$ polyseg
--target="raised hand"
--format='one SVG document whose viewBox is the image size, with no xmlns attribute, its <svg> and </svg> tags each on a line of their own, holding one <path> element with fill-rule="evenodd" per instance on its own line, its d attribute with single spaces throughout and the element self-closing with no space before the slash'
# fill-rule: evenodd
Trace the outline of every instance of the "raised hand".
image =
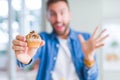
<svg viewBox="0 0 120 80">
<path fill-rule="evenodd" d="M 103 41 L 110 35 L 106 34 L 108 35 L 103 35 L 104 32 L 105 34 L 106 29 L 103 30 L 99 33 L 101 34 L 98 34 L 97 38 L 96 36 L 97 32 L 99 28 L 100 27 L 96 27 L 96 28 L 91 37 L 88 41 L 85 41 L 83 37 L 81 36 L 83 35 L 79 35 L 80 43 L 81 41 L 82 49 L 84 54 L 84 58 L 89 61 L 93 61 L 94 60 L 95 50 L 101 48 L 103 45 L 104 47 L 104 45 Z"/>
<path fill-rule="evenodd" d="M 21 35 L 17 35 L 16 37 L 17 38 L 13 40 L 13 46 L 12 47 L 15 52 L 16 58 L 21 62 L 24 64 L 28 64 L 33 56 L 34 56 L 37 50 L 37 48 L 28 48 L 27 45 L 26 38 L 25 37 Z M 41 41 L 40 46 L 43 46 L 44 45 L 44 41 Z"/>
</svg>

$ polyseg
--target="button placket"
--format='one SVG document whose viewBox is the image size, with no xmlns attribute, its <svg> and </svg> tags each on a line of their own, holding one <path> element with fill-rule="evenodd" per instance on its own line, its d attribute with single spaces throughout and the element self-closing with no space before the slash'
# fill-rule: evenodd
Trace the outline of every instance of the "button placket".
<svg viewBox="0 0 120 80">
<path fill-rule="evenodd" d="M 53 71 L 50 71 L 51 76 L 53 73 Z"/>
<path fill-rule="evenodd" d="M 56 44 L 56 47 L 59 48 L 59 44 Z"/>
<path fill-rule="evenodd" d="M 56 58 L 56 57 L 54 57 L 53 59 L 55 62 Z"/>
</svg>

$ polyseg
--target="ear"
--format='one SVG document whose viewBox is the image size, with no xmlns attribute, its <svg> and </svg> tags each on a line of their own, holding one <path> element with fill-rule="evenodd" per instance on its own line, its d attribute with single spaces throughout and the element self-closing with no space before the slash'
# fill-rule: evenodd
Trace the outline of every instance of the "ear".
<svg viewBox="0 0 120 80">
<path fill-rule="evenodd" d="M 49 22 L 50 20 L 50 18 L 49 13 L 50 12 L 46 11 L 46 17 Z"/>
<path fill-rule="evenodd" d="M 71 22 L 72 17 L 71 12 L 69 12 L 69 18 Z"/>
<path fill-rule="evenodd" d="M 71 11 L 69 14 L 71 20 L 72 16 Z"/>
</svg>

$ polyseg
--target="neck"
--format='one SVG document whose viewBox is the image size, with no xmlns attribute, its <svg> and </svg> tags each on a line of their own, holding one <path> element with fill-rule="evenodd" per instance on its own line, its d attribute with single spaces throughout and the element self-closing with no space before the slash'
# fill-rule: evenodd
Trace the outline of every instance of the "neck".
<svg viewBox="0 0 120 80">
<path fill-rule="evenodd" d="M 67 38 L 69 34 L 70 30 L 69 27 L 63 35 L 59 35 L 57 36 L 63 39 L 67 39 Z"/>
</svg>

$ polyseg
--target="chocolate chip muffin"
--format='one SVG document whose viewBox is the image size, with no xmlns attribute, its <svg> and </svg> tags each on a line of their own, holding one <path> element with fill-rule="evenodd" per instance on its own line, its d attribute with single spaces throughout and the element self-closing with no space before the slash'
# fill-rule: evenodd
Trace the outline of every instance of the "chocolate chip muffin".
<svg viewBox="0 0 120 80">
<path fill-rule="evenodd" d="M 41 39 L 38 33 L 34 31 L 32 31 L 27 35 L 26 36 L 27 46 L 33 48 L 38 48 L 39 47 L 42 40 Z"/>
</svg>

